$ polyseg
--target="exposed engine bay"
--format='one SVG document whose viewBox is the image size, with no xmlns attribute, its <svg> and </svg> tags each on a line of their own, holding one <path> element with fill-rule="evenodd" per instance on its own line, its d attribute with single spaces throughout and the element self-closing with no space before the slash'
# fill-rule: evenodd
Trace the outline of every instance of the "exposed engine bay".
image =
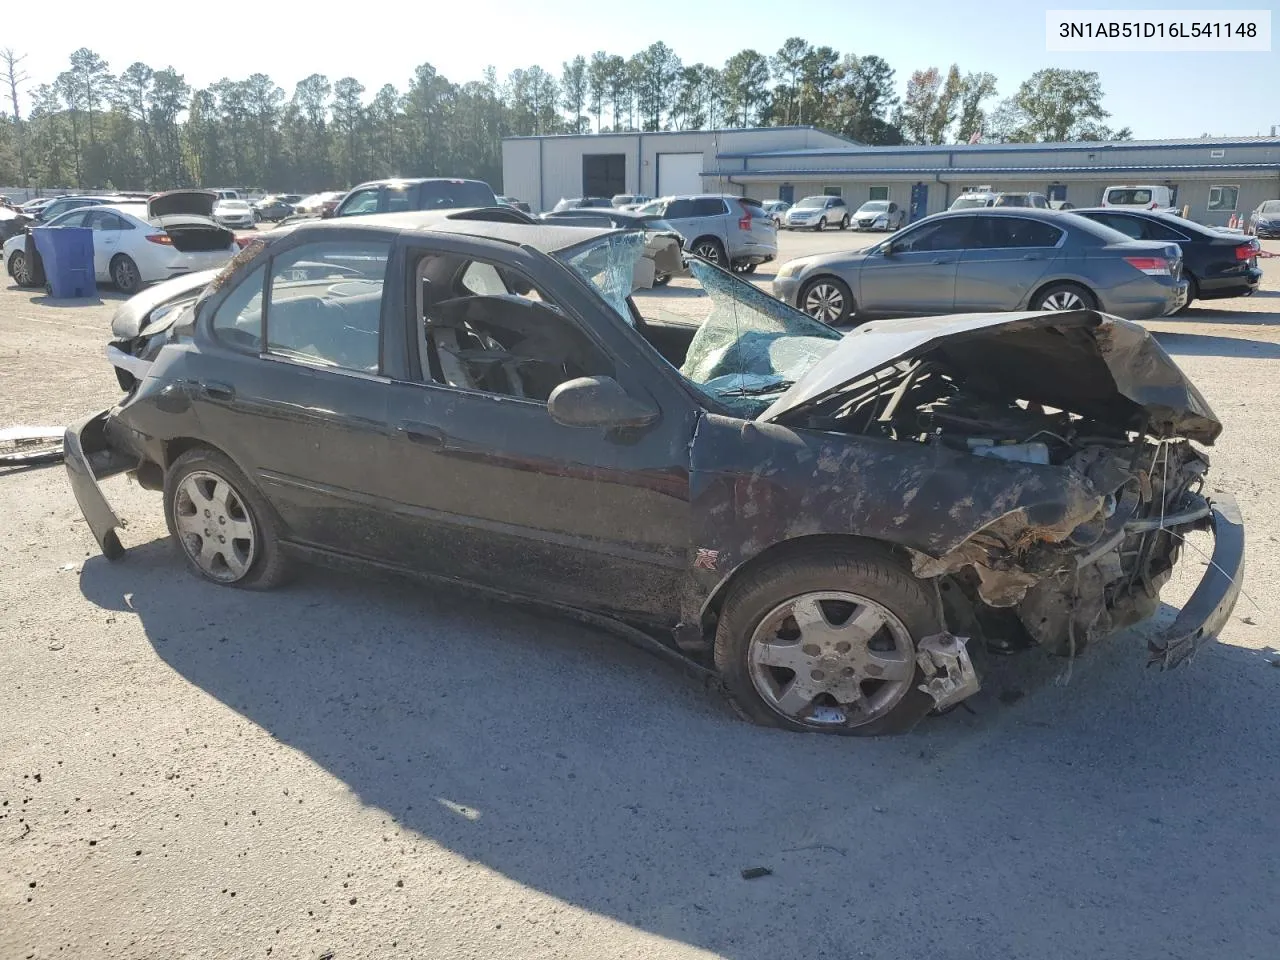
<svg viewBox="0 0 1280 960">
<path fill-rule="evenodd" d="M 1082 494 L 1060 522 L 1045 525 L 1019 511 L 1004 516 L 943 557 L 913 556 L 916 576 L 944 578 L 940 585 L 948 616 L 958 630 L 983 639 L 990 649 L 1006 652 L 1037 644 L 1057 654 L 1072 655 L 1100 638 L 1152 615 L 1181 550 L 1182 535 L 1177 528 L 1204 525 L 1210 509 L 1200 493 L 1209 460 L 1185 439 L 1158 439 L 1129 427 L 1022 400 L 1000 399 L 999 387 L 960 381 L 942 361 L 925 360 L 902 363 L 852 384 L 816 408 L 802 422 L 806 427 L 937 446 L 977 456 L 1069 470 L 1083 479 Z"/>
</svg>

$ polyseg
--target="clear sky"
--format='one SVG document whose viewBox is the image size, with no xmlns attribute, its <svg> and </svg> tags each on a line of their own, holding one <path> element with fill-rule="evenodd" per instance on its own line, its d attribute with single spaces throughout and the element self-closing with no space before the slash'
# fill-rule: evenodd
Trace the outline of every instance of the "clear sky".
<svg viewBox="0 0 1280 960">
<path fill-rule="evenodd" d="M 1079 0 L 915 0 L 911 3 L 861 0 L 647 0 L 471 0 L 464 2 L 382 0 L 368 7 L 293 3 L 225 4 L 128 0 L 126 15 L 105 13 L 101 0 L 55 0 L 59 23 L 86 25 L 84 29 L 37 27 L 0 38 L 0 44 L 29 55 L 23 66 L 35 82 L 50 81 L 65 68 L 71 50 L 83 44 L 101 54 L 117 74 L 137 59 L 157 68 L 173 65 L 194 87 L 264 71 L 292 96 L 294 82 L 311 73 L 356 77 L 371 93 L 388 81 L 403 90 L 415 66 L 427 61 L 452 82 L 479 79 L 485 65 L 494 65 L 500 78 L 513 69 L 538 64 L 558 75 L 564 60 L 601 49 L 627 56 L 660 39 L 685 61 L 719 65 L 734 52 L 749 47 L 769 55 L 793 34 L 844 53 L 879 54 L 896 69 L 900 89 L 912 70 L 957 63 L 962 71 L 986 70 L 998 76 L 1000 97 L 1012 93 L 1023 79 L 1046 65 L 1099 72 L 1113 127 L 1130 126 L 1136 138 L 1258 134 L 1280 124 L 1280 53 L 1046 53 L 1044 15 L 1047 9 L 1271 9 L 1278 30 L 1277 0 L 1201 0 L 1197 3 Z"/>
</svg>

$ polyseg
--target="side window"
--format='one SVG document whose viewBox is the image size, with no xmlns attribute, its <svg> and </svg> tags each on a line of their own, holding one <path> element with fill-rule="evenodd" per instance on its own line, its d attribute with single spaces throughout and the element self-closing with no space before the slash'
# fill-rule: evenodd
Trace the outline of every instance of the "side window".
<svg viewBox="0 0 1280 960">
<path fill-rule="evenodd" d="M 710 217 L 723 215 L 728 209 L 724 200 L 719 198 L 700 198 L 692 201 L 692 216 L 699 217 Z"/>
<path fill-rule="evenodd" d="M 212 319 L 212 327 L 215 338 L 240 349 L 259 352 L 261 348 L 262 296 L 266 266 L 265 260 L 237 285 L 218 308 Z"/>
<path fill-rule="evenodd" d="M 96 231 L 117 231 L 123 228 L 123 220 L 109 211 L 89 211 L 83 215 L 85 219 L 84 225 Z"/>
<path fill-rule="evenodd" d="M 1048 224 L 1016 217 L 980 217 L 976 225 L 975 236 L 975 246 L 990 249 L 1048 247 L 1056 245 L 1062 235 L 1061 230 Z"/>
<path fill-rule="evenodd" d="M 1145 231 L 1143 239 L 1172 242 L 1186 242 L 1189 238 L 1166 224 L 1151 220 L 1144 220 Z"/>
<path fill-rule="evenodd" d="M 898 252 L 926 252 L 961 249 L 969 245 L 971 218 L 949 218 L 916 229 L 894 240 L 893 245 Z"/>
<path fill-rule="evenodd" d="M 341 216 L 346 216 L 376 213 L 378 205 L 378 188 L 372 188 L 357 192 L 348 198 L 341 207 Z"/>
<path fill-rule="evenodd" d="M 479 261 L 461 261 L 450 255 L 425 255 L 417 267 L 419 349 L 424 379 L 454 388 L 544 402 L 560 383 L 583 376 L 613 375 L 613 366 L 587 335 L 541 291 L 519 273 Z"/>
<path fill-rule="evenodd" d="M 50 226 L 69 227 L 78 227 L 85 226 L 86 212 L 76 210 L 70 213 L 65 213 L 55 218 L 47 224 Z"/>
<path fill-rule="evenodd" d="M 665 218 L 669 220 L 674 219 L 686 219 L 695 215 L 694 210 L 694 201 L 687 199 L 676 199 L 669 202 L 666 208 L 665 214 Z"/>
<path fill-rule="evenodd" d="M 413 207 L 412 192 L 409 186 L 387 187 L 385 193 L 385 212 L 398 212 L 411 210 Z"/>
<path fill-rule="evenodd" d="M 304 244 L 272 260 L 270 296 L 266 319 L 268 352 L 304 362 L 370 373 L 379 370 L 379 338 L 383 288 L 390 243 L 364 240 L 336 240 Z"/>
<path fill-rule="evenodd" d="M 1103 224 L 1134 239 L 1143 239 L 1143 224 L 1139 219 L 1121 215 L 1102 215 L 1097 218 Z"/>
</svg>

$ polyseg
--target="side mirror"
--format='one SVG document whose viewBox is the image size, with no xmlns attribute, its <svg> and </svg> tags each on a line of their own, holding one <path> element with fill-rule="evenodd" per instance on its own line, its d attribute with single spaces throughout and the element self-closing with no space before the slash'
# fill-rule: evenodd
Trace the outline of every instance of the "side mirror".
<svg viewBox="0 0 1280 960">
<path fill-rule="evenodd" d="M 883 256 L 892 256 L 899 252 L 900 248 L 896 242 L 891 240 L 886 243 L 882 249 Z"/>
<path fill-rule="evenodd" d="M 649 400 L 639 400 L 627 394 L 620 384 L 611 377 L 582 377 L 564 382 L 554 389 L 548 398 L 548 412 L 553 420 L 562 425 L 574 427 L 605 427 L 618 428 L 647 426 L 658 418 L 660 412 Z"/>
</svg>

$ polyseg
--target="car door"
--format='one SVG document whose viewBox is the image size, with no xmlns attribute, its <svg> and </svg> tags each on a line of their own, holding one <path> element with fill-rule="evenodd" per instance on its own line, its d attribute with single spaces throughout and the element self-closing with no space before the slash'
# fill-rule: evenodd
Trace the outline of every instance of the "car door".
<svg viewBox="0 0 1280 960">
<path fill-rule="evenodd" d="M 961 254 L 969 242 L 972 216 L 945 216 L 938 219 L 918 224 L 871 249 L 864 258 L 859 273 L 859 288 L 855 295 L 859 313 L 895 315 L 926 315 L 950 312 L 954 306 L 957 268 Z"/>
<path fill-rule="evenodd" d="M 962 252 L 956 277 L 954 310 L 962 312 L 1015 310 L 1023 304 L 1062 255 L 1066 235 L 1063 229 L 1042 221 L 1015 216 L 979 215 L 973 217 L 973 229 L 969 248 Z"/>
<path fill-rule="evenodd" d="M 672 224 L 685 238 L 687 248 L 691 241 L 700 235 L 696 232 L 698 227 L 694 217 L 694 201 L 690 198 L 674 198 L 667 203 L 662 213 L 663 218 Z"/>
<path fill-rule="evenodd" d="M 622 431 L 566 426 L 551 419 L 546 400 L 556 383 L 583 375 L 614 376 L 631 395 L 659 400 L 646 389 L 643 373 L 654 361 L 638 354 L 619 356 L 583 320 L 584 312 L 609 309 L 562 271 L 559 280 L 535 285 L 530 252 L 482 248 L 489 259 L 481 259 L 467 241 L 443 238 L 415 247 L 409 258 L 419 299 L 412 320 L 418 331 L 416 362 L 408 379 L 392 384 L 390 418 L 394 427 L 388 471 L 399 483 L 399 563 L 412 568 L 478 583 L 501 591 L 670 624 L 675 622 L 688 556 L 690 526 L 688 456 L 694 407 L 678 390 L 660 400 L 662 416 L 652 427 Z"/>
<path fill-rule="evenodd" d="M 283 521 L 286 538 L 312 547 L 374 560 L 386 559 L 385 512 L 377 506 L 385 481 L 387 379 L 380 371 L 380 343 L 390 242 L 366 231 L 326 231 L 325 239 L 293 244 L 264 259 L 240 283 L 210 301 L 200 318 L 217 348 L 192 357 L 194 374 L 188 388 L 205 436 L 225 450 L 258 486 Z"/>
<path fill-rule="evenodd" d="M 117 215 L 109 211 L 91 209 L 84 214 L 84 225 L 93 231 L 93 241 L 95 277 L 98 281 L 105 282 L 110 280 L 110 265 L 112 258 L 123 251 L 121 245 L 123 222 Z M 145 270 L 141 276 L 144 281 L 155 279 L 155 277 L 146 275 Z"/>
</svg>

